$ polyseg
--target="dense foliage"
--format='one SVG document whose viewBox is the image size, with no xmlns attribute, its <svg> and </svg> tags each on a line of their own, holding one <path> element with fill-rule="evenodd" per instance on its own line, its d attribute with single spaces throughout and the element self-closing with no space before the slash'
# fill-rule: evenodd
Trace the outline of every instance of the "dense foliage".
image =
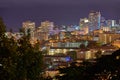
<svg viewBox="0 0 120 80">
<path fill-rule="evenodd" d="M 1 18 L 0 19 L 0 80 L 38 80 L 40 79 L 40 75 L 42 71 L 42 66 L 43 62 L 42 53 L 39 49 L 38 43 L 37 43 L 33 46 L 31 45 L 28 37 L 24 36 L 19 40 L 15 40 L 14 38 L 10 38 L 6 37 L 5 32 L 5 26 Z"/>
<path fill-rule="evenodd" d="M 81 63 L 75 62 L 71 64 L 71 66 L 64 68 L 59 68 L 60 74 L 55 77 L 59 80 L 120 80 L 120 49 L 116 51 L 111 55 L 105 55 L 101 57 L 96 60 L 95 61 L 97 62 L 92 61 L 94 62 L 85 61 Z"/>
</svg>

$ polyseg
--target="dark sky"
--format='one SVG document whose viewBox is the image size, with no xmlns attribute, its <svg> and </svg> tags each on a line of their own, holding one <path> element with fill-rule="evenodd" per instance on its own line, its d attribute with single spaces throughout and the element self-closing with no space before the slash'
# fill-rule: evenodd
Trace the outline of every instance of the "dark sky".
<svg viewBox="0 0 120 80">
<path fill-rule="evenodd" d="M 79 19 L 81 18 L 88 17 L 89 12 L 92 10 L 96 11 L 100 11 L 102 15 L 103 16 L 107 19 L 120 19 L 120 0 L 0 0 L 0 16 L 4 18 L 3 19 L 8 29 L 12 28 L 14 31 L 18 31 L 18 29 L 22 26 L 22 22 L 29 20 L 36 22 L 37 26 L 41 24 L 39 23 L 42 21 L 49 20 L 55 22 L 56 25 L 64 25 L 62 24 L 68 25 L 72 25 L 70 24 L 76 25 L 74 24 L 78 25 L 79 23 Z"/>
</svg>

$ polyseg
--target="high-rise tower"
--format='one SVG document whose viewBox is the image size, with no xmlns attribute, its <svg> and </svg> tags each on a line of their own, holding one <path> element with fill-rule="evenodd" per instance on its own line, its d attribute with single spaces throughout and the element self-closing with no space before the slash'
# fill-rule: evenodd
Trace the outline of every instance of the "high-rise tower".
<svg viewBox="0 0 120 80">
<path fill-rule="evenodd" d="M 27 21 L 22 23 L 22 28 L 24 29 L 25 33 L 25 35 L 30 35 L 30 38 L 34 38 L 34 34 L 35 26 L 35 22 Z"/>
<path fill-rule="evenodd" d="M 100 29 L 101 23 L 101 16 L 100 12 L 95 12 L 93 11 L 89 13 L 89 19 L 90 23 L 89 21 L 89 27 L 90 31 L 97 30 L 95 29 Z"/>
<path fill-rule="evenodd" d="M 41 28 L 42 28 L 44 32 L 48 32 L 48 33 L 52 31 L 54 26 L 54 23 L 49 21 L 43 21 L 45 22 L 41 22 Z"/>
</svg>

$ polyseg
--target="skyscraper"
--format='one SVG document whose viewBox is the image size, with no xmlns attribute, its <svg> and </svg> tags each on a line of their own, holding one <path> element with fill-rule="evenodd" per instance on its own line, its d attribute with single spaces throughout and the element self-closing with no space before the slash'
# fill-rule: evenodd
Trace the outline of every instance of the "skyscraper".
<svg viewBox="0 0 120 80">
<path fill-rule="evenodd" d="M 45 22 L 41 22 L 41 26 L 40 26 L 43 30 L 45 32 L 51 33 L 49 32 L 53 31 L 54 23 L 49 21 L 43 21 Z"/>
<path fill-rule="evenodd" d="M 92 11 L 89 13 L 89 22 L 90 20 L 89 25 L 89 30 L 92 31 L 98 29 L 100 29 L 101 23 L 101 16 L 100 12 L 96 12 Z"/>
<path fill-rule="evenodd" d="M 116 24 L 116 20 L 106 20 L 106 22 L 107 26 L 112 27 L 116 26 L 117 22 Z"/>
<path fill-rule="evenodd" d="M 27 21 L 22 23 L 22 28 L 24 29 L 25 33 L 25 35 L 30 35 L 30 38 L 34 38 L 34 34 L 35 26 L 35 22 Z"/>
<path fill-rule="evenodd" d="M 84 27 L 89 26 L 89 20 L 86 18 L 81 18 L 80 21 L 80 29 L 82 30 Z"/>
<path fill-rule="evenodd" d="M 89 20 L 86 18 L 82 18 L 84 19 L 80 19 L 80 30 L 81 30 L 85 33 L 83 34 L 88 34 L 89 32 Z"/>
<path fill-rule="evenodd" d="M 54 31 L 53 32 L 54 23 L 49 21 L 43 21 L 45 22 L 41 22 L 40 26 L 36 29 L 35 33 L 35 37 L 39 40 L 48 40 L 49 35 L 51 35 Z"/>
</svg>

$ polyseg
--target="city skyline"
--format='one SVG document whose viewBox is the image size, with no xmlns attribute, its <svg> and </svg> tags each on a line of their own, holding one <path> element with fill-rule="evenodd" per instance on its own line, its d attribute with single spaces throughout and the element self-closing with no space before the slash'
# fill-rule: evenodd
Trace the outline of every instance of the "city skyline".
<svg viewBox="0 0 120 80">
<path fill-rule="evenodd" d="M 7 1 L 5 0 L 1 0 L 0 3 L 0 15 L 3 19 L 5 24 L 6 24 L 7 28 L 8 29 L 12 28 L 14 32 L 15 31 L 18 31 L 19 27 L 20 29 L 22 25 L 22 22 L 29 20 L 36 22 L 36 26 L 39 26 L 41 21 L 49 20 L 53 22 L 58 25 L 71 25 L 71 24 L 75 25 L 79 25 L 79 22 L 80 18 L 88 17 L 89 12 L 92 10 L 96 11 L 100 11 L 103 17 L 105 17 L 107 19 L 116 19 L 116 20 L 120 19 L 120 15 L 119 17 L 120 12 L 119 9 L 120 9 L 119 5 L 120 1 L 118 0 L 105 0 L 107 1 L 96 0 L 98 1 L 94 0 L 88 1 L 82 0 L 78 1 L 80 0 L 71 1 L 73 0 L 64 0 L 66 1 L 60 0 L 59 1 L 53 0 L 50 1 L 46 0 L 35 0 L 37 1 L 31 0 L 18 1 L 12 0 Z"/>
</svg>

